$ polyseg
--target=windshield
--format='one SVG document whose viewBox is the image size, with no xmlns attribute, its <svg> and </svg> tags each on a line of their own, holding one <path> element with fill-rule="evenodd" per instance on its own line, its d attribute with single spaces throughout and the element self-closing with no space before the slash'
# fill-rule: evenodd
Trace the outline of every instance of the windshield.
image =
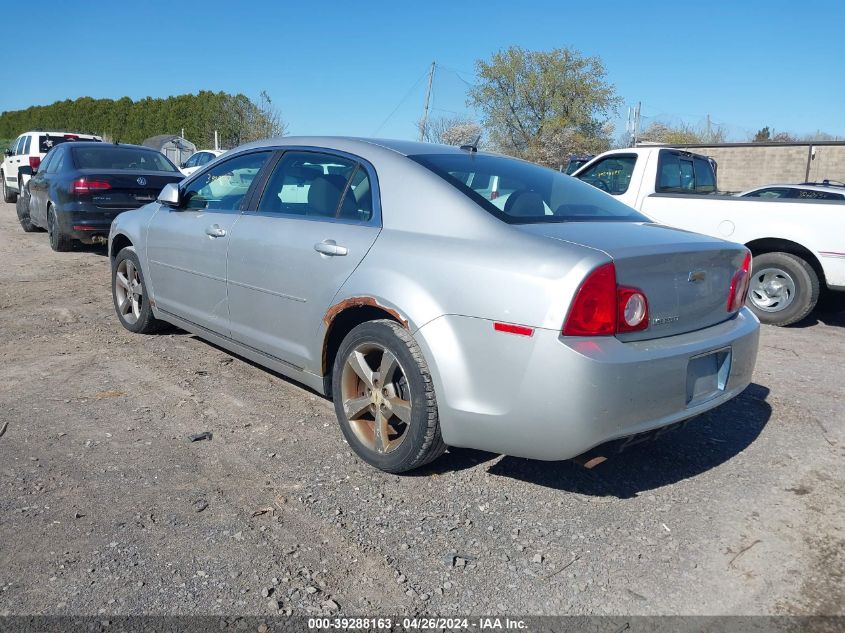
<svg viewBox="0 0 845 633">
<path fill-rule="evenodd" d="M 150 171 L 173 172 L 177 171 L 176 167 L 162 154 L 153 150 L 149 150 L 131 147 L 125 147 L 103 144 L 103 146 L 74 147 L 72 151 L 75 165 L 80 169 L 93 169 Z"/>
<path fill-rule="evenodd" d="M 650 221 L 632 208 L 589 185 L 557 171 L 512 158 L 472 153 L 460 154 L 428 154 L 408 157 L 439 175 L 499 219 L 511 224 L 600 221 L 620 221 L 645 222 Z"/>
</svg>

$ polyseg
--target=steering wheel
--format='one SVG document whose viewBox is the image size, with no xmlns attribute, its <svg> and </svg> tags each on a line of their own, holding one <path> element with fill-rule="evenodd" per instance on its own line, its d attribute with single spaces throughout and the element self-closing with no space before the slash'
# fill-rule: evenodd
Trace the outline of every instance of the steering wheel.
<svg viewBox="0 0 845 633">
<path fill-rule="evenodd" d="M 600 178 L 596 178 L 595 180 L 590 183 L 591 184 L 599 189 L 608 193 L 610 193 L 609 185 L 606 181 Z"/>
</svg>

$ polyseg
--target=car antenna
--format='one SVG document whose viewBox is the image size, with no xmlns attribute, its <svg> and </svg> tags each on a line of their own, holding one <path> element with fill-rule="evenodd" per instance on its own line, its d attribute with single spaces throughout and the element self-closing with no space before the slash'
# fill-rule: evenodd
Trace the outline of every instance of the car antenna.
<svg viewBox="0 0 845 633">
<path fill-rule="evenodd" d="M 481 137 L 480 133 L 471 144 L 461 145 L 459 149 L 472 152 L 478 152 L 478 144 Z"/>
</svg>

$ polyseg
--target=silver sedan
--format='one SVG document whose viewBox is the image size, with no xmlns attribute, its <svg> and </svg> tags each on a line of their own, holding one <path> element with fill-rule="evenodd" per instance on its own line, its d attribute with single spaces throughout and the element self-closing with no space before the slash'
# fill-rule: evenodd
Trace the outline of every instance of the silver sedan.
<svg viewBox="0 0 845 633">
<path fill-rule="evenodd" d="M 156 202 L 116 217 L 109 238 L 115 309 L 122 325 L 133 332 L 148 333 L 166 321 L 332 397 L 341 429 L 350 446 L 367 462 L 390 473 L 414 469 L 438 457 L 449 446 L 469 447 L 543 460 L 570 459 L 606 442 L 662 428 L 712 409 L 742 392 L 749 385 L 757 353 L 759 322 L 744 306 L 749 276 L 749 251 L 740 245 L 660 226 L 602 192 L 561 173 L 518 160 L 468 149 L 407 142 L 319 137 L 289 137 L 253 143 L 230 151 L 179 184 L 166 186 Z"/>
</svg>

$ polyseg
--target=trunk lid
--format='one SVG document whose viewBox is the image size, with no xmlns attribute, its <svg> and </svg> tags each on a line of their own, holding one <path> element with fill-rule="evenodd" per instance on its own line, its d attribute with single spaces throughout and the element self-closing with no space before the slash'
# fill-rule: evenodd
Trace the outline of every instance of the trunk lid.
<svg viewBox="0 0 845 633">
<path fill-rule="evenodd" d="M 79 169 L 76 178 L 84 178 L 90 181 L 105 181 L 111 186 L 107 189 L 96 190 L 84 195 L 88 196 L 96 207 L 106 209 L 130 209 L 137 208 L 156 200 L 158 195 L 166 184 L 178 182 L 185 177 L 179 172 L 140 172 L 123 170 Z"/>
<path fill-rule="evenodd" d="M 726 309 L 731 278 L 741 266 L 747 250 L 741 245 L 661 225 L 625 222 L 573 222 L 519 225 L 520 230 L 601 250 L 611 257 L 615 263 L 618 284 L 636 287 L 644 292 L 648 300 L 650 324 L 645 331 L 619 334 L 618 338 L 625 341 L 643 340 L 675 335 L 708 327 L 726 320 L 731 316 Z"/>
</svg>

